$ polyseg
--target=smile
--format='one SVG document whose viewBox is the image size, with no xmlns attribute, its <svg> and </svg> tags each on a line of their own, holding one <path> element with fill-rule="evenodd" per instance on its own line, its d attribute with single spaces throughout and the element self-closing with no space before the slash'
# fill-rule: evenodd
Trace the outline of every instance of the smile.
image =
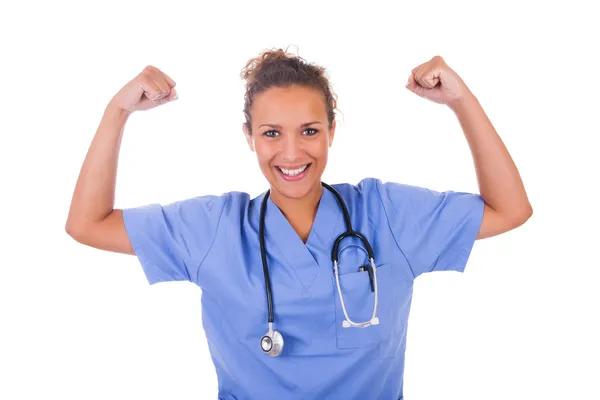
<svg viewBox="0 0 600 400">
<path fill-rule="evenodd" d="M 308 171 L 312 163 L 299 166 L 288 167 L 290 168 L 276 166 L 276 168 L 280 173 L 281 176 L 286 180 L 298 180 L 304 177 Z"/>
<path fill-rule="evenodd" d="M 292 169 L 288 169 L 281 167 L 277 167 L 278 169 L 286 175 L 291 176 L 295 176 L 301 173 L 307 168 L 309 164 L 307 164 L 298 168 Z"/>
</svg>

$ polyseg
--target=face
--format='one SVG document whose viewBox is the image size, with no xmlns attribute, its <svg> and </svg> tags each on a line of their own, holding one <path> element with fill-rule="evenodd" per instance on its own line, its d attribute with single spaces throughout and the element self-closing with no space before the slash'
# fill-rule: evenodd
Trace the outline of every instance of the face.
<svg viewBox="0 0 600 400">
<path fill-rule="evenodd" d="M 256 153 L 261 170 L 270 184 L 272 194 L 292 199 L 301 199 L 316 190 L 321 191 L 321 177 L 327 163 L 329 146 L 331 146 L 335 130 L 335 120 L 329 130 L 326 104 L 323 94 L 315 89 L 297 86 L 291 86 L 284 88 L 275 87 L 256 95 L 251 113 L 252 119 L 252 134 L 243 127 L 250 149 Z"/>
</svg>

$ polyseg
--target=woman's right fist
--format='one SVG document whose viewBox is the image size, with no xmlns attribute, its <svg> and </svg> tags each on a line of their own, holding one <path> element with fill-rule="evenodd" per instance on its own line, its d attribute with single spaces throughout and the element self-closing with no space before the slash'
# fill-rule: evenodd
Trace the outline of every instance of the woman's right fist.
<svg viewBox="0 0 600 400">
<path fill-rule="evenodd" d="M 174 88 L 176 84 L 171 78 L 157 68 L 149 65 L 142 72 L 129 82 L 111 99 L 111 103 L 117 107 L 126 111 L 131 112 L 139 110 L 148 110 L 170 101 L 177 99 L 177 94 Z"/>
</svg>

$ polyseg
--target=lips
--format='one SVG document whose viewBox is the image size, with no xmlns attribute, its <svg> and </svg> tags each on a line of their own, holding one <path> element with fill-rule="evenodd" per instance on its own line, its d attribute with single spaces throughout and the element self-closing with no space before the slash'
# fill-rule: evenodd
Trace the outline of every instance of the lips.
<svg viewBox="0 0 600 400">
<path fill-rule="evenodd" d="M 286 181 L 297 181 L 302 179 L 307 174 L 311 167 L 312 163 L 308 163 L 310 164 L 305 164 L 293 166 L 275 166 L 281 178 Z"/>
<path fill-rule="evenodd" d="M 308 165 L 309 164 L 305 164 L 305 165 L 289 167 L 280 166 L 276 167 L 285 174 L 289 176 L 298 175 L 296 174 L 302 173 Z"/>
</svg>

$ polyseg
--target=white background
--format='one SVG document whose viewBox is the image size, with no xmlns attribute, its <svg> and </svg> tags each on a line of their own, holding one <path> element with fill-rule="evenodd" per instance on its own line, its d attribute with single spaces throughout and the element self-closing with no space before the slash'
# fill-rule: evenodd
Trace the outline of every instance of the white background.
<svg viewBox="0 0 600 400">
<path fill-rule="evenodd" d="M 292 46 L 303 58 L 326 67 L 339 100 L 338 130 L 323 181 L 356 183 L 364 177 L 414 184 L 434 189 L 479 192 L 470 152 L 455 115 L 446 107 L 422 99 L 403 87 L 412 68 L 440 54 L 477 96 L 517 164 L 535 212 L 520 229 L 476 243 L 465 273 L 446 272 L 424 275 L 417 279 L 409 326 L 404 392 L 406 399 L 600 399 L 600 361 L 598 227 L 598 98 L 597 19 L 581 0 L 559 7 L 546 2 L 368 2 L 356 7 L 345 2 L 195 2 L 36 2 L 4 3 L 0 9 L 1 59 L 0 159 L 2 216 L 0 274 L 0 397 L 4 399 L 135 399 L 215 399 L 217 383 L 201 323 L 200 289 L 191 283 L 166 283 L 149 286 L 136 257 L 100 251 L 77 243 L 65 233 L 64 227 L 76 178 L 108 100 L 149 63 L 176 79 L 180 100 L 151 111 L 136 113 L 128 120 L 120 154 L 115 207 L 122 208 L 235 190 L 257 195 L 268 188 L 254 157 L 245 144 L 242 132 L 243 83 L 238 74 L 247 61 L 265 48 Z"/>
</svg>

